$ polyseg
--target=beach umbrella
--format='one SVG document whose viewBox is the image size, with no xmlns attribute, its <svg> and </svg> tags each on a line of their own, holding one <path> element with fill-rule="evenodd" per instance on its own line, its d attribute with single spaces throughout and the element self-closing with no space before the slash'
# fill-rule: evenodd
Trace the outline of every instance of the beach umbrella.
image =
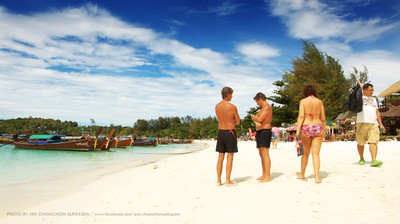
<svg viewBox="0 0 400 224">
<path fill-rule="evenodd" d="M 399 93 L 400 91 L 400 81 L 397 81 L 397 82 L 393 84 L 385 90 L 378 95 L 378 97 L 384 97 L 390 95 L 394 93 Z"/>
<path fill-rule="evenodd" d="M 327 120 L 326 123 L 326 125 L 331 126 L 336 126 L 336 123 L 331 120 Z"/>
</svg>

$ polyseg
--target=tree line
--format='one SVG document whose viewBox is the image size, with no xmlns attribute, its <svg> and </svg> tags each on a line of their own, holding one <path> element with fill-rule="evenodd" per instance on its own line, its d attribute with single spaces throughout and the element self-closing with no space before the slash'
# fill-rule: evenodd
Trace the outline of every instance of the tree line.
<svg viewBox="0 0 400 224">
<path fill-rule="evenodd" d="M 358 71 L 355 67 L 348 77 L 345 76 L 342 67 L 337 59 L 335 59 L 327 54 L 319 51 L 313 43 L 302 40 L 303 46 L 303 53 L 301 57 L 295 58 L 292 62 L 292 71 L 285 71 L 281 80 L 277 80 L 273 83 L 276 88 L 273 96 L 267 97 L 273 107 L 273 116 L 272 125 L 277 126 L 288 125 L 297 121 L 299 102 L 302 98 L 302 91 L 305 85 L 313 85 L 317 90 L 318 96 L 324 103 L 327 120 L 335 120 L 338 114 L 347 111 L 346 106 L 349 89 L 355 84 L 357 79 L 363 82 L 368 82 L 368 70 L 364 65 L 364 71 Z M 139 119 L 134 123 L 133 127 L 111 125 L 107 127 L 102 127 L 104 136 L 114 128 L 116 135 L 132 135 L 136 130 L 138 136 L 164 137 L 168 136 L 181 139 L 186 138 L 212 138 L 216 137 L 218 125 L 216 117 L 198 118 L 194 118 L 190 116 L 184 117 L 161 117 L 149 120 Z M 80 135 L 85 132 L 90 132 L 97 135 L 100 126 L 96 126 L 92 118 L 92 125 L 88 126 L 79 126 L 77 122 L 69 121 L 63 121 L 51 119 L 35 118 L 29 118 L 21 118 L 6 120 L 0 120 L 0 133 L 20 133 L 23 131 L 35 131 L 35 133 L 61 133 L 71 135 Z M 255 107 L 249 109 L 246 116 L 241 120 L 241 125 L 235 130 L 239 133 L 246 133 L 249 127 L 254 130 L 254 125 L 250 117 L 251 114 L 255 114 L 259 108 Z"/>
<path fill-rule="evenodd" d="M 20 118 L 4 120 L 0 120 L 0 134 L 64 134 L 68 135 L 79 136 L 87 134 L 95 136 L 98 135 L 108 135 L 112 129 L 116 129 L 114 136 L 130 136 L 135 133 L 138 137 L 144 136 L 151 137 L 168 137 L 180 139 L 191 138 L 199 139 L 202 138 L 215 138 L 218 123 L 215 117 L 201 118 L 193 118 L 189 116 L 185 117 L 160 117 L 157 119 L 143 120 L 145 119 L 139 119 L 134 123 L 133 127 L 117 125 L 103 126 L 94 125 L 84 126 L 80 126 L 77 122 L 56 120 L 55 119 L 35 118 L 31 117 L 27 118 Z"/>
</svg>

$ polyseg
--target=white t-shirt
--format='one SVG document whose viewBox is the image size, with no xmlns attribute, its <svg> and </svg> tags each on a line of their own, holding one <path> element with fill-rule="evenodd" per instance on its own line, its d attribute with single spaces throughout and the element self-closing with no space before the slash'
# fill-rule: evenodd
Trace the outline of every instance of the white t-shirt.
<svg viewBox="0 0 400 224">
<path fill-rule="evenodd" d="M 378 123 L 377 120 L 376 110 L 378 109 L 378 106 L 376 98 L 372 97 L 363 96 L 363 109 L 361 112 L 357 113 L 357 123 L 367 123 L 376 124 Z"/>
</svg>

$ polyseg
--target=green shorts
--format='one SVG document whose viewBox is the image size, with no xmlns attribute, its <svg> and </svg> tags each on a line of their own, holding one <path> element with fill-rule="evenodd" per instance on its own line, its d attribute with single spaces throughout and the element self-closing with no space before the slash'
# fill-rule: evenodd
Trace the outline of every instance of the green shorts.
<svg viewBox="0 0 400 224">
<path fill-rule="evenodd" d="M 367 143 L 373 143 L 377 144 L 379 141 L 380 135 L 379 126 L 378 124 L 364 123 L 357 123 L 357 125 L 356 140 L 358 145 L 364 145 Z"/>
</svg>

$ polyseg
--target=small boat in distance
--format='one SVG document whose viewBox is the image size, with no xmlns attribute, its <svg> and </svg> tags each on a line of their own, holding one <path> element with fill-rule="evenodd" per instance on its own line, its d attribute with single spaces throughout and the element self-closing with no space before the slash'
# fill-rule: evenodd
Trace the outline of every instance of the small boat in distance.
<svg viewBox="0 0 400 224">
<path fill-rule="evenodd" d="M 133 141 L 132 146 L 155 146 L 153 147 L 157 146 L 157 142 L 155 141 L 136 141 L 138 142 L 134 142 Z"/>
<path fill-rule="evenodd" d="M 157 140 L 154 138 L 147 138 L 145 139 L 137 139 L 133 141 L 132 146 L 157 146 Z"/>
<path fill-rule="evenodd" d="M 4 134 L 0 136 L 0 144 L 11 144 L 13 143 L 13 139 L 11 138 L 14 137 L 10 134 Z"/>
<path fill-rule="evenodd" d="M 171 143 L 176 144 L 189 144 L 193 143 L 193 139 L 171 139 Z"/>
</svg>

